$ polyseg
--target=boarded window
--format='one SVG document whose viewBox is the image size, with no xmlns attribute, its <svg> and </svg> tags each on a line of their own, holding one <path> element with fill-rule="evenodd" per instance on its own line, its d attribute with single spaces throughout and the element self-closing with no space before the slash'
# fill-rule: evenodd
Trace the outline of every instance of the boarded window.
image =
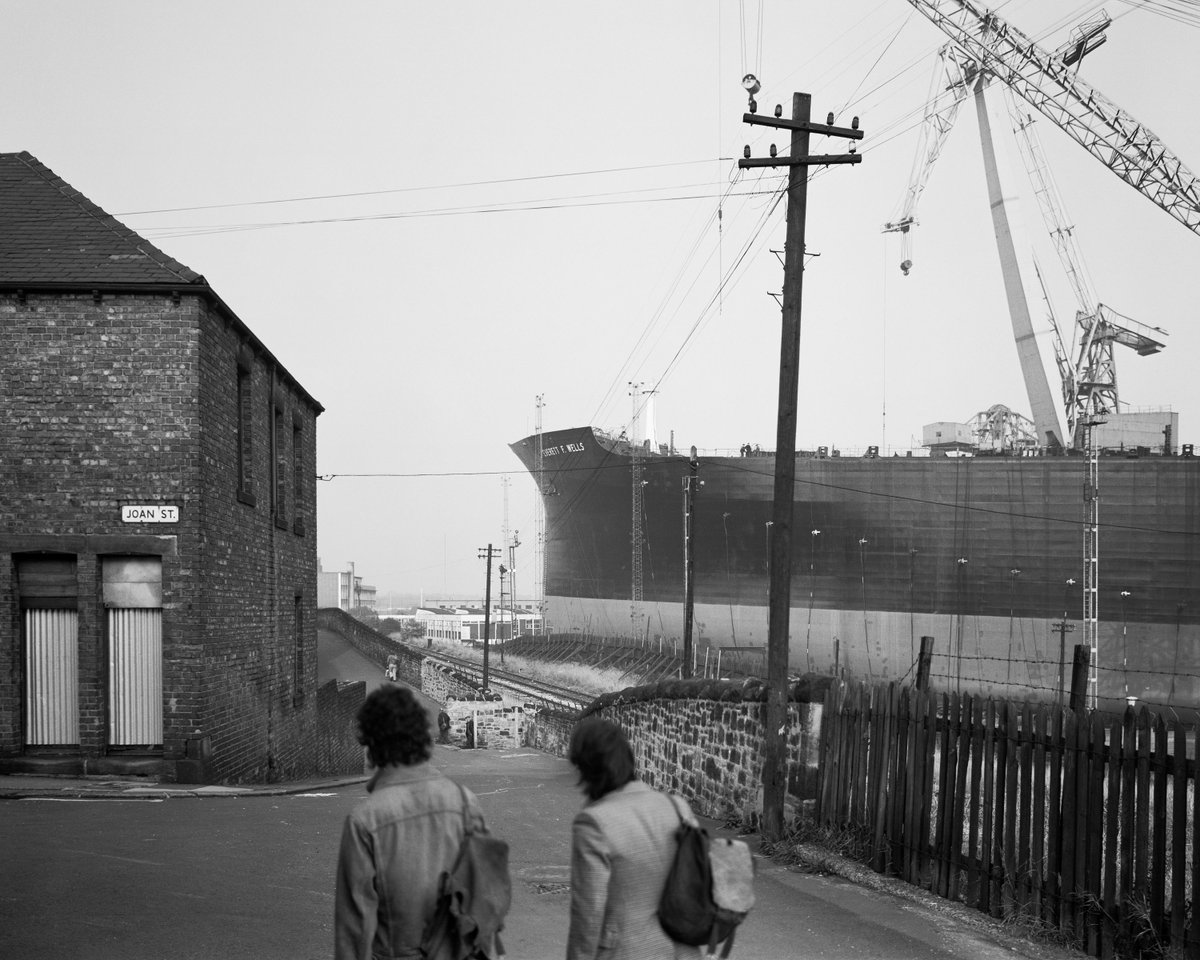
<svg viewBox="0 0 1200 960">
<path fill-rule="evenodd" d="M 25 692 L 25 744 L 32 746 L 70 746 L 79 744 L 79 712 L 78 697 L 79 671 L 76 561 L 73 556 L 37 556 L 16 558 L 18 593 L 22 610 Z"/>
<path fill-rule="evenodd" d="M 107 612 L 108 656 L 109 745 L 119 747 L 154 747 L 161 745 L 163 737 L 162 598 L 161 560 L 157 557 L 109 557 L 102 560 L 103 599 Z"/>
<path fill-rule="evenodd" d="M 303 446 L 303 430 L 301 421 L 296 417 L 292 422 L 292 450 L 291 485 L 293 501 L 293 530 L 296 534 L 303 535 L 305 531 L 302 521 L 301 510 L 302 499 L 304 495 Z"/>
<path fill-rule="evenodd" d="M 298 707 L 304 702 L 305 688 L 304 678 L 305 674 L 304 637 L 303 595 L 298 592 L 294 598 L 294 672 L 293 705 Z"/>
<path fill-rule="evenodd" d="M 286 452 L 285 421 L 284 412 L 280 406 L 275 406 L 272 411 L 273 423 L 273 435 L 272 439 L 273 455 L 272 513 L 277 523 L 286 526 L 287 502 L 286 476 L 289 462 Z"/>
<path fill-rule="evenodd" d="M 253 416 L 252 365 L 248 349 L 239 350 L 237 365 L 237 446 L 238 468 L 238 499 L 254 506 L 253 477 Z"/>
</svg>

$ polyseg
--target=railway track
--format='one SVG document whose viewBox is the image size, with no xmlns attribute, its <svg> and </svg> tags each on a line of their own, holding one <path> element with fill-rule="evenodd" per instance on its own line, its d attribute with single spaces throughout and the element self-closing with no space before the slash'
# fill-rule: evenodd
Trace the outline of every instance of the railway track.
<svg viewBox="0 0 1200 960">
<path fill-rule="evenodd" d="M 489 684 L 505 688 L 520 696 L 524 696 L 541 702 L 555 709 L 582 712 L 595 697 L 584 693 L 517 674 L 495 669 L 489 664 Z M 426 658 L 450 666 L 457 671 L 475 678 L 482 678 L 482 665 L 474 660 L 441 653 L 428 653 Z"/>
</svg>

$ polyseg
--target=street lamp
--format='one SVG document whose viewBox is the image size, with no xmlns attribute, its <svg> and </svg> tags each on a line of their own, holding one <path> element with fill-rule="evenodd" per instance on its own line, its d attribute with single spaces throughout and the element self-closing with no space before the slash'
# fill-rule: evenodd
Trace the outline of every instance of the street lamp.
<svg viewBox="0 0 1200 960">
<path fill-rule="evenodd" d="M 1122 668 L 1125 698 L 1128 706 L 1132 707 L 1137 698 L 1129 695 L 1127 652 L 1127 602 L 1132 593 L 1128 590 L 1120 590 L 1122 617 Z"/>
</svg>

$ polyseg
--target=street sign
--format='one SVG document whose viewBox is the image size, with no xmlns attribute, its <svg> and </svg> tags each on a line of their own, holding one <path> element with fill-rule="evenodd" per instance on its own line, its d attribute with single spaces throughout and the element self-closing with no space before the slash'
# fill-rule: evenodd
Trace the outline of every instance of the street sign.
<svg viewBox="0 0 1200 960">
<path fill-rule="evenodd" d="M 121 521 L 127 523 L 179 523 L 179 507 L 171 505 L 122 505 L 121 510 Z"/>
</svg>

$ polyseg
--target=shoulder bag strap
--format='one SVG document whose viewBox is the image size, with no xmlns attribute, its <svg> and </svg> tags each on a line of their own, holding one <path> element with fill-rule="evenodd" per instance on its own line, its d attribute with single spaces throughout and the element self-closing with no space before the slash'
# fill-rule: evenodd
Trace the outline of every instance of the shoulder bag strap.
<svg viewBox="0 0 1200 960">
<path fill-rule="evenodd" d="M 469 801 L 465 789 L 461 784 L 457 784 L 460 793 L 462 804 L 462 812 L 464 835 L 469 836 L 474 834 L 474 829 L 471 823 L 471 818 L 469 812 Z"/>
<path fill-rule="evenodd" d="M 667 794 L 668 797 L 677 815 L 681 826 L 686 825 L 687 821 L 684 819 L 681 807 L 677 801 L 677 797 L 672 794 Z"/>
</svg>

